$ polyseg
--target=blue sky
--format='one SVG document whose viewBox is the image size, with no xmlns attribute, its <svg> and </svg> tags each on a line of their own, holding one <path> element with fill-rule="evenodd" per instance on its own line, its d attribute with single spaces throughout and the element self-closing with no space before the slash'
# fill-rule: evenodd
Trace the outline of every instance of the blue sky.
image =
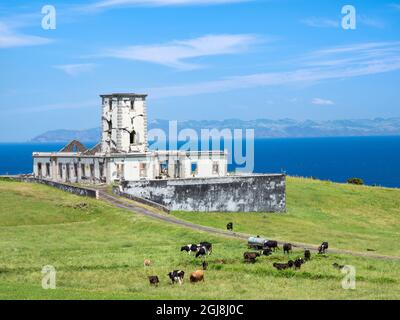
<svg viewBox="0 0 400 320">
<path fill-rule="evenodd" d="M 99 94 L 115 92 L 149 93 L 148 104 L 150 119 L 160 118 L 173 120 L 196 119 L 227 119 L 286 118 L 319 120 L 388 117 L 400 117 L 400 1 L 368 0 L 346 2 L 329 0 L 123 0 L 49 1 L 2 1 L 0 5 L 0 75 L 1 112 L 0 141 L 24 141 L 47 130 L 58 129 L 84 129 L 100 126 L 100 103 Z M 357 12 L 356 30 L 342 29 L 342 6 L 352 4 Z M 53 5 L 56 10 L 56 30 L 42 29 L 43 5 Z"/>
</svg>

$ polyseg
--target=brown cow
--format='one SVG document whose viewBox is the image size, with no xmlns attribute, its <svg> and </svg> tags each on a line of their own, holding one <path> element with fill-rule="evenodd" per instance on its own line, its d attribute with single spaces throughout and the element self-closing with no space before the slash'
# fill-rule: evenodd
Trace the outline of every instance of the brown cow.
<svg viewBox="0 0 400 320">
<path fill-rule="evenodd" d="M 198 270 L 196 271 L 192 273 L 191 272 L 190 278 L 190 282 L 192 283 L 201 282 L 199 281 L 204 281 L 204 271 L 202 270 Z"/>
<path fill-rule="evenodd" d="M 145 259 L 144 262 L 144 266 L 147 267 L 151 265 L 151 261 L 149 259 Z"/>
</svg>

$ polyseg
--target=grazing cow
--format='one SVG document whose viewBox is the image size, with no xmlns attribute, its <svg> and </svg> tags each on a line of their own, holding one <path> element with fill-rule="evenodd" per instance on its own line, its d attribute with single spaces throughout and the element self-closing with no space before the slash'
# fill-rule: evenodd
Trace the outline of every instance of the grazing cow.
<svg viewBox="0 0 400 320">
<path fill-rule="evenodd" d="M 159 282 L 159 280 L 158 276 L 148 276 L 148 277 L 150 284 L 151 285 L 158 286 Z"/>
<path fill-rule="evenodd" d="M 185 246 L 182 246 L 181 248 L 181 252 L 184 251 L 188 252 L 189 256 L 191 253 L 192 252 L 197 252 L 198 248 L 199 247 L 195 244 L 189 244 Z"/>
<path fill-rule="evenodd" d="M 256 258 L 254 257 L 248 257 L 244 259 L 245 264 L 246 263 L 250 263 L 254 264 L 256 262 Z"/>
<path fill-rule="evenodd" d="M 228 223 L 226 227 L 228 231 L 233 231 L 233 223 L 231 222 L 229 223 Z"/>
<path fill-rule="evenodd" d="M 286 263 L 273 263 L 273 267 L 274 267 L 278 270 L 283 270 L 291 268 L 294 266 L 294 262 L 291 260 L 290 260 Z"/>
<path fill-rule="evenodd" d="M 208 266 L 208 262 L 204 261 L 203 260 L 202 266 L 203 270 L 207 270 Z"/>
<path fill-rule="evenodd" d="M 202 246 L 203 247 L 198 248 L 198 250 L 195 256 L 196 258 L 206 256 L 204 255 L 210 254 L 206 247 Z"/>
<path fill-rule="evenodd" d="M 337 263 L 333 263 L 333 267 L 339 270 L 342 270 L 345 266 L 344 265 L 340 265 Z"/>
<path fill-rule="evenodd" d="M 272 250 L 269 248 L 265 249 L 262 251 L 262 253 L 263 255 L 268 256 L 272 254 Z"/>
<path fill-rule="evenodd" d="M 305 262 L 302 258 L 298 258 L 294 261 L 294 265 L 295 269 L 300 269 L 302 264 L 306 263 Z"/>
<path fill-rule="evenodd" d="M 327 249 L 328 249 L 329 245 L 328 246 L 328 242 L 323 242 L 318 248 L 318 253 L 321 254 L 325 254 Z"/>
<path fill-rule="evenodd" d="M 311 254 L 310 250 L 305 250 L 304 253 L 304 257 L 305 261 L 309 261 L 311 258 Z"/>
<path fill-rule="evenodd" d="M 289 254 L 292 250 L 292 244 L 288 243 L 285 243 L 283 246 L 284 253 L 285 253 Z"/>
<path fill-rule="evenodd" d="M 185 272 L 181 270 L 175 270 L 171 272 L 168 275 L 172 283 L 173 284 L 177 282 L 181 285 L 183 282 Z"/>
<path fill-rule="evenodd" d="M 255 259 L 260 256 L 260 253 L 256 252 L 245 252 L 243 255 L 243 256 L 245 260 L 250 259 Z"/>
<path fill-rule="evenodd" d="M 190 278 L 190 282 L 192 283 L 201 282 L 199 281 L 204 281 L 204 271 L 202 270 L 198 270 L 196 271 L 192 273 L 191 272 Z"/>
<path fill-rule="evenodd" d="M 212 244 L 208 242 L 199 242 L 201 243 L 197 246 L 200 247 L 205 247 L 208 253 L 209 256 L 212 252 Z"/>
<path fill-rule="evenodd" d="M 147 267 L 151 265 L 151 261 L 149 259 L 145 259 L 144 262 L 144 266 Z"/>
<path fill-rule="evenodd" d="M 265 246 L 271 249 L 273 249 L 274 252 L 277 249 L 279 249 L 278 244 L 278 242 L 274 240 L 268 240 L 265 244 Z"/>
</svg>

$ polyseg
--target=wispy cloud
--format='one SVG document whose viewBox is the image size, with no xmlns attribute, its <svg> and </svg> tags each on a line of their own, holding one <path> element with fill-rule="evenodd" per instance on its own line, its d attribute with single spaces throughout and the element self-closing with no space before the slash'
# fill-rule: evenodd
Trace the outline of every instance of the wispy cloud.
<svg viewBox="0 0 400 320">
<path fill-rule="evenodd" d="M 255 1 L 253 0 L 105 0 L 103 1 L 98 1 L 82 7 L 79 9 L 88 11 L 92 10 L 96 10 L 112 8 L 116 7 L 137 6 L 151 6 L 155 7 L 166 6 L 182 6 L 217 5 L 237 3 L 244 2 Z"/>
<path fill-rule="evenodd" d="M 226 34 L 222 35 L 208 35 L 197 38 L 180 41 L 174 41 L 164 44 L 130 46 L 116 49 L 106 50 L 101 56 L 106 57 L 135 60 L 144 61 L 180 69 L 184 71 L 201 67 L 200 65 L 188 62 L 187 60 L 199 57 L 231 54 L 235 54 L 243 52 L 247 50 L 249 46 L 259 41 L 258 36 L 245 34 L 233 35 Z"/>
<path fill-rule="evenodd" d="M 303 84 L 329 80 L 353 78 L 396 71 L 400 70 L 400 46 L 398 42 L 387 43 L 366 43 L 349 46 L 336 47 L 317 51 L 298 59 L 297 62 L 302 67 L 291 71 L 259 73 L 254 74 L 237 76 L 216 80 L 183 85 L 153 88 L 147 89 L 153 98 L 160 98 L 176 96 L 188 96 L 202 94 L 222 92 L 248 88 L 259 87 L 283 85 Z"/>
<path fill-rule="evenodd" d="M 0 21 L 0 48 L 10 48 L 17 47 L 34 46 L 47 44 L 51 42 L 51 39 L 30 35 L 24 34 L 11 27 L 5 23 Z"/>
<path fill-rule="evenodd" d="M 61 70 L 67 74 L 67 75 L 74 76 L 78 75 L 82 73 L 88 72 L 94 69 L 95 65 L 96 64 L 89 63 L 85 63 L 87 64 L 73 64 L 57 65 L 53 67 L 60 70 Z"/>
<path fill-rule="evenodd" d="M 302 23 L 310 27 L 319 28 L 338 28 L 340 25 L 340 21 L 339 19 L 335 20 L 333 19 L 323 18 L 311 17 L 313 18 L 309 18 L 301 20 L 301 24 Z"/>
<path fill-rule="evenodd" d="M 331 100 L 319 98 L 314 98 L 311 103 L 315 105 L 321 105 L 325 106 L 330 105 L 334 105 L 335 103 Z"/>
</svg>

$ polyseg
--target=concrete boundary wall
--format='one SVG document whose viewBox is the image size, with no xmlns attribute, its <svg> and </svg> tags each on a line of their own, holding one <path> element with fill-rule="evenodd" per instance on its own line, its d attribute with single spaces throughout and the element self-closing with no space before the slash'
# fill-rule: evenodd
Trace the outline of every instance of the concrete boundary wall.
<svg viewBox="0 0 400 320">
<path fill-rule="evenodd" d="M 167 207 L 160 204 L 144 198 L 138 197 L 135 196 L 127 193 L 121 192 L 120 187 L 113 187 L 113 193 L 119 196 L 124 197 L 131 200 L 135 201 L 154 208 L 158 210 L 162 211 L 168 214 L 170 213 L 170 211 Z"/>
<path fill-rule="evenodd" d="M 284 174 L 271 174 L 269 175 L 255 175 L 231 176 L 216 178 L 201 178 L 179 179 L 155 180 L 126 181 L 121 184 L 121 192 L 137 198 L 143 198 L 162 205 L 173 211 L 210 212 L 286 212 L 286 178 Z"/>
<path fill-rule="evenodd" d="M 61 190 L 67 192 L 80 196 L 84 196 L 98 199 L 99 198 L 98 194 L 98 190 L 74 186 L 67 184 L 60 183 L 47 180 L 32 178 L 32 177 L 10 176 L 2 177 L 4 178 L 16 181 L 32 183 L 37 183 L 47 185 Z"/>
</svg>

